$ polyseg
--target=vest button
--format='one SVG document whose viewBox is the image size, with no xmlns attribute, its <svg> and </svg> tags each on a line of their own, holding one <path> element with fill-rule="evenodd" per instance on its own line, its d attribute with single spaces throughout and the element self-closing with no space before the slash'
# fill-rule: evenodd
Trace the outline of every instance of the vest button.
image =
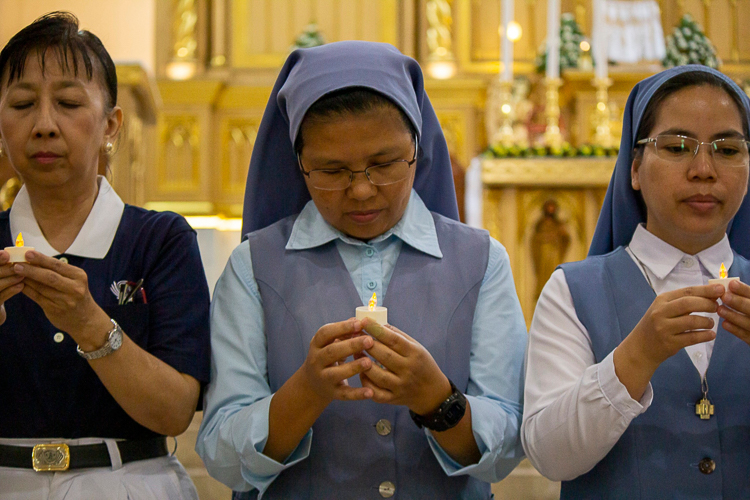
<svg viewBox="0 0 750 500">
<path fill-rule="evenodd" d="M 370 281 L 367 283 L 367 287 L 371 290 L 373 290 L 377 287 L 377 283 L 374 281 Z"/>
<path fill-rule="evenodd" d="M 57 343 L 62 343 L 64 339 L 64 334 L 61 332 L 57 332 L 53 337 L 54 342 Z"/>
<path fill-rule="evenodd" d="M 61 263 L 68 264 L 68 259 L 65 257 L 63 256 L 58 259 Z"/>
<path fill-rule="evenodd" d="M 395 484 L 389 481 L 383 481 L 379 486 L 379 492 L 382 498 L 388 498 L 392 497 L 395 493 Z"/>
<path fill-rule="evenodd" d="M 391 423 L 386 419 L 380 419 L 376 424 L 376 430 L 378 434 L 382 436 L 386 436 L 390 434 L 392 429 Z"/>
<path fill-rule="evenodd" d="M 715 462 L 709 458 L 705 458 L 700 461 L 698 465 L 700 472 L 707 475 L 712 473 L 715 469 Z"/>
</svg>

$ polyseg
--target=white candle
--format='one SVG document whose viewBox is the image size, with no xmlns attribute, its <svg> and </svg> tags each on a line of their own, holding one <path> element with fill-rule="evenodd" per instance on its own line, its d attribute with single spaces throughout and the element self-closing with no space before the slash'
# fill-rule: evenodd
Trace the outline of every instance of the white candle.
<svg viewBox="0 0 750 500">
<path fill-rule="evenodd" d="M 603 80 L 608 77 L 608 47 L 607 32 L 605 22 L 605 0 L 594 0 L 593 5 L 593 29 L 592 40 L 595 69 L 595 78 Z"/>
<path fill-rule="evenodd" d="M 546 75 L 547 79 L 555 79 L 559 78 L 559 63 L 560 41 L 560 29 L 561 7 L 560 0 L 548 0 L 547 25 L 547 46 Z"/>
<path fill-rule="evenodd" d="M 371 318 L 381 325 L 386 325 L 388 322 L 387 308 L 385 307 L 377 306 L 377 295 L 374 293 L 367 306 L 360 306 L 356 308 L 355 317 L 358 320 L 362 320 L 366 318 Z"/>
<path fill-rule="evenodd" d="M 503 66 L 503 70 L 501 76 L 501 81 L 512 81 L 513 77 L 513 43 L 508 36 L 508 30 L 509 24 L 513 21 L 514 11 L 514 0 L 502 0 L 502 17 L 501 21 L 502 27 L 501 52 Z"/>
<path fill-rule="evenodd" d="M 727 292 L 730 281 L 740 281 L 739 277 L 727 277 L 727 271 L 724 264 L 722 262 L 719 275 L 720 277 L 716 279 L 709 279 L 708 284 L 722 284 Z"/>
<path fill-rule="evenodd" d="M 23 238 L 21 232 L 16 239 L 16 246 L 6 247 L 5 246 L 4 250 L 9 253 L 10 257 L 9 262 L 12 263 L 22 262 L 26 262 L 25 256 L 26 252 L 34 250 L 34 247 L 30 247 L 24 246 Z"/>
</svg>

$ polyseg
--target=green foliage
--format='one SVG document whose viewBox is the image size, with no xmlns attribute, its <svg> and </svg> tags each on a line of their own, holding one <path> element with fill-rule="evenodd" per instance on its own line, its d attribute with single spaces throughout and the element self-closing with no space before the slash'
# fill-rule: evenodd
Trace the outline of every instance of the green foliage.
<svg viewBox="0 0 750 500">
<path fill-rule="evenodd" d="M 316 23 L 312 22 L 306 26 L 301 34 L 296 38 L 292 47 L 292 50 L 300 48 L 308 48 L 322 45 L 326 43 Z"/>
<path fill-rule="evenodd" d="M 662 63 L 665 68 L 690 64 L 699 64 L 714 68 L 718 68 L 721 62 L 712 43 L 705 35 L 699 24 L 693 20 L 689 14 L 685 14 L 678 25 L 666 39 L 666 56 Z"/>
<path fill-rule="evenodd" d="M 582 52 L 579 44 L 586 39 L 572 13 L 564 13 L 561 15 L 560 36 L 560 70 L 571 68 L 577 68 L 578 62 Z M 546 70 L 547 52 L 546 42 L 539 50 L 536 60 L 536 72 L 542 73 Z"/>
<path fill-rule="evenodd" d="M 506 147 L 500 144 L 493 145 L 486 149 L 482 155 L 486 158 L 504 158 L 563 157 L 608 157 L 617 156 L 619 149 L 616 147 L 608 148 L 587 144 L 582 145 L 577 148 L 566 142 L 559 147 L 540 146 L 530 147 L 532 148 L 515 146 Z"/>
</svg>

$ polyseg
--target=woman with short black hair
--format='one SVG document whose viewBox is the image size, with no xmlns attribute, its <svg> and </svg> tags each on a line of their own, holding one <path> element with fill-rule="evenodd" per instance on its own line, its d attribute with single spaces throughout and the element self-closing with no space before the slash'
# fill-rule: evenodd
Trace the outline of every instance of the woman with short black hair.
<svg viewBox="0 0 750 500">
<path fill-rule="evenodd" d="M 194 230 L 177 214 L 152 212 L 124 204 L 98 170 L 101 156 L 110 154 L 122 122 L 122 111 L 117 105 L 117 82 L 114 64 L 96 35 L 79 29 L 76 17 L 66 13 L 53 13 L 40 18 L 14 36 L 0 53 L 0 149 L 24 183 L 11 209 L 0 214 L 0 248 L 22 241 L 29 250 L 12 262 L 8 251 L 0 251 L 0 401 L 0 499 L 72 498 L 197 499 L 197 492 L 177 459 L 169 455 L 165 436 L 177 436 L 187 428 L 200 401 L 201 385 L 209 381 L 208 293 Z"/>
</svg>

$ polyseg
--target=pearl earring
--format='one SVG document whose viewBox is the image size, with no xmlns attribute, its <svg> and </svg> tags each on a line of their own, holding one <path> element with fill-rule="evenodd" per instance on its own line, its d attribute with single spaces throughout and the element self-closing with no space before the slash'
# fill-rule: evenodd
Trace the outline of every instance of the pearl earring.
<svg viewBox="0 0 750 500">
<path fill-rule="evenodd" d="M 114 147 L 112 143 L 111 142 L 107 142 L 104 148 L 104 152 L 109 155 L 110 154 L 113 152 Z"/>
</svg>

